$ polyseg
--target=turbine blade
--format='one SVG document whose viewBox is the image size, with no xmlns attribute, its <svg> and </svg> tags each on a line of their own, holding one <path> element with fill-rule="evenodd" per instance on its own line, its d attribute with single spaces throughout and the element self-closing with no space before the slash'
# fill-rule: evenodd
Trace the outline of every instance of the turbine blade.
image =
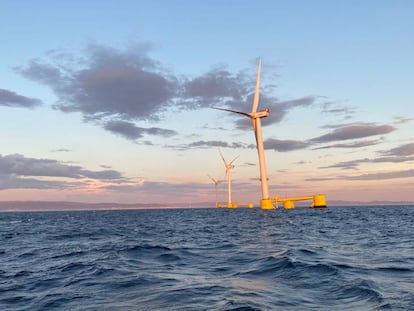
<svg viewBox="0 0 414 311">
<path fill-rule="evenodd" d="M 239 155 L 233 159 L 229 164 L 230 166 L 238 157 L 239 159 Z"/>
<path fill-rule="evenodd" d="M 223 161 L 226 168 L 226 170 L 228 165 L 226 161 L 227 160 L 225 160 L 223 155 L 222 154 L 220 149 L 219 148 L 219 152 Z"/>
<path fill-rule="evenodd" d="M 214 179 L 214 178 L 207 174 L 207 175 L 213 182 L 213 183 L 217 184 L 217 180 Z"/>
<path fill-rule="evenodd" d="M 248 117 L 251 118 L 251 115 L 248 113 L 238 111 L 227 109 L 220 108 L 214 107 L 211 108 L 213 109 L 220 110 L 234 113 L 243 115 Z"/>
<path fill-rule="evenodd" d="M 260 83 L 261 65 L 261 58 L 259 58 L 259 61 L 257 75 L 256 83 L 254 96 L 252 110 L 252 114 L 256 113 L 259 103 L 259 95 Z"/>
</svg>

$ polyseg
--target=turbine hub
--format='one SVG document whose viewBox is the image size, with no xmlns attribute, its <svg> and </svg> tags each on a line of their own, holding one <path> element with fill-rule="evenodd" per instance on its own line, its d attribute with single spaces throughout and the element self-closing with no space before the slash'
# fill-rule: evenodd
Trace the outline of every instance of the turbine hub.
<svg viewBox="0 0 414 311">
<path fill-rule="evenodd" d="M 268 117 L 270 115 L 270 111 L 267 107 L 266 109 L 264 109 L 260 111 L 253 113 L 250 114 L 252 118 L 256 119 L 257 118 L 261 118 Z"/>
</svg>

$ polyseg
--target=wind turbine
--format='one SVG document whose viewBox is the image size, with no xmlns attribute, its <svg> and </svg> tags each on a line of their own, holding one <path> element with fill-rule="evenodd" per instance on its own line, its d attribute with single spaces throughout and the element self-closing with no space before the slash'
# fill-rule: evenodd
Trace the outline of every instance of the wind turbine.
<svg viewBox="0 0 414 311">
<path fill-rule="evenodd" d="M 228 186 L 228 207 L 233 207 L 231 191 L 231 170 L 234 169 L 235 165 L 234 167 L 233 162 L 240 156 L 235 157 L 231 162 L 227 163 L 222 154 L 219 148 L 219 152 L 224 163 L 224 165 L 226 169 L 226 175 Z"/>
<path fill-rule="evenodd" d="M 260 174 L 262 197 L 260 204 L 262 209 L 270 209 L 274 208 L 272 201 L 269 197 L 268 182 L 267 174 L 266 169 L 266 164 L 264 150 L 263 139 L 262 134 L 261 119 L 269 116 L 270 112 L 268 108 L 258 111 L 257 111 L 259 103 L 260 76 L 261 70 L 261 59 L 259 59 L 255 90 L 252 108 L 252 111 L 249 113 L 226 109 L 220 108 L 213 108 L 216 109 L 226 111 L 243 115 L 249 117 L 252 121 L 253 128 L 255 133 L 259 160 Z"/>
<path fill-rule="evenodd" d="M 209 175 L 207 175 L 213 182 L 215 186 L 215 197 L 216 201 L 215 206 L 218 207 L 218 199 L 217 188 L 218 184 L 222 181 L 215 179 Z"/>
</svg>

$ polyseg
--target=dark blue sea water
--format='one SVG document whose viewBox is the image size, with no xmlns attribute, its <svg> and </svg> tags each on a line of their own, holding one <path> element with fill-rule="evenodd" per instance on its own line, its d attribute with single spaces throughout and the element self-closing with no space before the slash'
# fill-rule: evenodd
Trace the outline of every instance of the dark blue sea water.
<svg viewBox="0 0 414 311">
<path fill-rule="evenodd" d="M 227 209 L 174 209 L 162 210 L 0 213 L 0 310 L 414 310 L 414 207 L 399 206 L 379 207 L 366 207 L 362 206 L 320 209 L 297 208 L 293 210 Z"/>
</svg>

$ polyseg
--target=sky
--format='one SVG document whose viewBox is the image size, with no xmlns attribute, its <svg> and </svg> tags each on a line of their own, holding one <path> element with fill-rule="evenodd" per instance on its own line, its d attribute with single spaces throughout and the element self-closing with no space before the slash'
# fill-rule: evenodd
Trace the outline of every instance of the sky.
<svg viewBox="0 0 414 311">
<path fill-rule="evenodd" d="M 251 122 L 243 116 L 212 109 L 216 107 L 247 112 L 251 110 L 258 60 L 262 58 L 262 68 L 259 109 L 270 108 L 270 116 L 262 120 L 270 195 L 274 198 L 325 193 L 328 201 L 414 201 L 414 35 L 414 2 L 409 0 L 344 1 L 230 0 L 72 1 L 22 1 L 0 0 L 0 201 L 19 200 L 137 203 L 179 203 L 186 206 L 199 202 L 214 202 L 216 189 L 207 175 L 223 180 L 225 171 L 219 152 L 229 161 L 237 157 L 232 174 L 233 201 L 258 203 L 261 197 L 257 151 Z M 226 200 L 223 182 L 219 187 L 219 201 Z"/>
</svg>

